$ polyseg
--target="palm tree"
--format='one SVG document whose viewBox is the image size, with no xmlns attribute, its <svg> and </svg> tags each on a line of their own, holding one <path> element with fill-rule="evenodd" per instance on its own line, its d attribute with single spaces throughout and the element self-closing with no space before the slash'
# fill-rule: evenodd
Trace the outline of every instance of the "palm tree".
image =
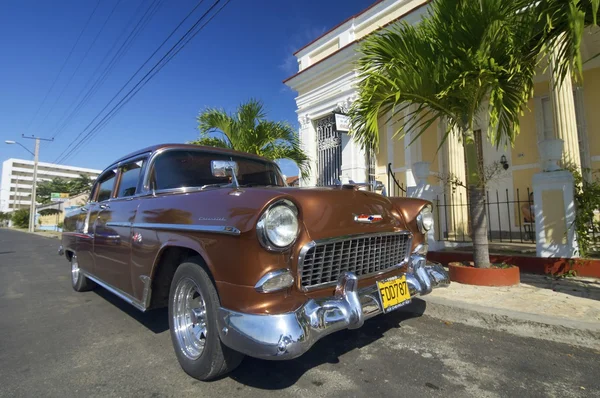
<svg viewBox="0 0 600 398">
<path fill-rule="evenodd" d="M 600 0 L 540 0 L 531 5 L 531 12 L 538 16 L 535 26 L 536 32 L 535 40 L 540 52 L 554 51 L 553 58 L 554 65 L 553 72 L 557 78 L 557 83 L 560 84 L 565 77 L 573 75 L 578 81 L 582 79 L 583 62 L 581 52 L 581 45 L 585 27 L 597 26 L 600 18 Z M 600 56 L 597 54 L 587 61 Z"/>
<path fill-rule="evenodd" d="M 533 81 L 539 50 L 534 44 L 532 27 L 537 17 L 532 13 L 523 11 L 525 5 L 531 3 L 518 0 L 434 0 L 425 18 L 416 26 L 400 23 L 367 38 L 362 45 L 362 55 L 358 63 L 360 74 L 359 95 L 351 110 L 354 137 L 366 148 L 378 148 L 379 138 L 378 120 L 391 112 L 392 119 L 402 121 L 398 136 L 403 137 L 406 129 L 420 135 L 434 122 L 443 120 L 447 127 L 444 140 L 451 134 L 457 134 L 465 147 L 467 163 L 467 180 L 470 208 L 470 219 L 476 267 L 490 267 L 487 231 L 487 219 L 484 205 L 485 185 L 483 155 L 479 150 L 482 134 L 474 132 L 474 125 L 483 111 L 489 115 L 486 136 L 495 146 L 511 144 L 519 132 L 519 116 L 533 94 Z"/>
<path fill-rule="evenodd" d="M 221 109 L 210 108 L 201 112 L 197 118 L 201 135 L 199 139 L 189 142 L 193 144 L 227 148 L 254 154 L 262 156 L 272 160 L 289 159 L 296 163 L 303 177 L 307 177 L 310 171 L 308 157 L 302 149 L 298 135 L 290 125 L 284 122 L 277 122 L 266 120 L 266 114 L 262 102 L 252 99 L 240 105 L 235 113 L 229 114 Z M 217 137 L 208 135 L 215 132 L 220 133 Z"/>
</svg>

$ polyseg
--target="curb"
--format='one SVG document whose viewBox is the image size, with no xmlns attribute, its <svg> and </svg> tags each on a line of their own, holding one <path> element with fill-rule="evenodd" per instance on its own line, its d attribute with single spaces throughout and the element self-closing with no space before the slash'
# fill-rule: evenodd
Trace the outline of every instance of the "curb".
<svg viewBox="0 0 600 398">
<path fill-rule="evenodd" d="M 472 326 L 506 332 L 515 335 L 562 343 L 600 351 L 600 322 L 575 321 L 568 319 L 494 308 L 434 297 L 427 296 L 413 299 L 412 303 L 401 310 L 417 316 L 424 315 L 435 319 Z"/>
</svg>

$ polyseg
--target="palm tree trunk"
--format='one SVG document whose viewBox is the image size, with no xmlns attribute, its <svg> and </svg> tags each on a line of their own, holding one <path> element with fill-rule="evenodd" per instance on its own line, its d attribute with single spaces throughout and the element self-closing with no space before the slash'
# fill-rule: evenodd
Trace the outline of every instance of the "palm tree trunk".
<svg viewBox="0 0 600 398">
<path fill-rule="evenodd" d="M 485 209 L 485 181 L 481 181 L 484 175 L 481 130 L 475 132 L 471 131 L 466 131 L 464 137 L 464 143 L 467 167 L 467 174 L 469 197 L 469 210 L 473 247 L 473 259 L 475 267 L 480 268 L 490 268 L 489 245 L 487 231 L 487 215 Z"/>
<path fill-rule="evenodd" d="M 489 268 L 490 266 L 489 248 L 487 230 L 487 218 L 485 208 L 485 188 L 474 185 L 469 187 L 470 217 L 473 246 L 473 260 L 476 268 Z"/>
</svg>

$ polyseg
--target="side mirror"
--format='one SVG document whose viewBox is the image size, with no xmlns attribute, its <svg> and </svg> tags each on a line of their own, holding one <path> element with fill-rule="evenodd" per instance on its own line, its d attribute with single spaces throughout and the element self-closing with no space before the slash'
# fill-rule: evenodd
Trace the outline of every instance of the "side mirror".
<svg viewBox="0 0 600 398">
<path fill-rule="evenodd" d="M 226 177 L 230 176 L 235 177 L 238 173 L 238 166 L 237 162 L 233 161 L 217 160 L 212 160 L 211 163 L 211 169 L 213 177 Z"/>
</svg>

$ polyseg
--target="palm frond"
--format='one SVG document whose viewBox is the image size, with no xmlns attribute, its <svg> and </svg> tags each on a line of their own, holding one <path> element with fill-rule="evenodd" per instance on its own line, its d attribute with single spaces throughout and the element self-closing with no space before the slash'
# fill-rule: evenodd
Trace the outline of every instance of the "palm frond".
<svg viewBox="0 0 600 398">
<path fill-rule="evenodd" d="M 367 38 L 361 47 L 362 56 L 358 63 L 360 81 L 358 98 L 351 110 L 353 135 L 363 147 L 379 148 L 379 119 L 388 114 L 402 122 L 395 136 L 403 137 L 407 130 L 412 132 L 412 142 L 437 120 L 444 118 L 448 126 L 446 133 L 457 130 L 462 132 L 472 129 L 482 113 L 489 113 L 488 135 L 494 144 L 513 142 L 519 130 L 518 125 L 521 111 L 532 94 L 532 80 L 537 62 L 537 53 L 529 38 L 536 32 L 531 29 L 534 19 L 533 14 L 520 11 L 531 3 L 524 0 L 482 0 L 477 2 L 466 0 L 438 0 L 433 2 L 425 18 L 416 26 L 401 23 Z"/>
<path fill-rule="evenodd" d="M 190 144 L 214 147 L 230 149 L 234 149 L 228 140 L 220 138 L 208 136 L 204 136 L 196 140 L 190 141 L 187 143 Z"/>
<path fill-rule="evenodd" d="M 210 108 L 202 112 L 198 117 L 199 128 L 201 135 L 199 139 L 189 142 L 194 144 L 221 147 L 259 155 L 274 160 L 287 158 L 295 162 L 299 167 L 302 177 L 308 177 L 310 170 L 309 158 L 303 150 L 297 132 L 287 123 L 266 120 L 266 113 L 263 103 L 258 100 L 252 99 L 240 105 L 235 113 L 229 114 L 223 110 Z"/>
</svg>

